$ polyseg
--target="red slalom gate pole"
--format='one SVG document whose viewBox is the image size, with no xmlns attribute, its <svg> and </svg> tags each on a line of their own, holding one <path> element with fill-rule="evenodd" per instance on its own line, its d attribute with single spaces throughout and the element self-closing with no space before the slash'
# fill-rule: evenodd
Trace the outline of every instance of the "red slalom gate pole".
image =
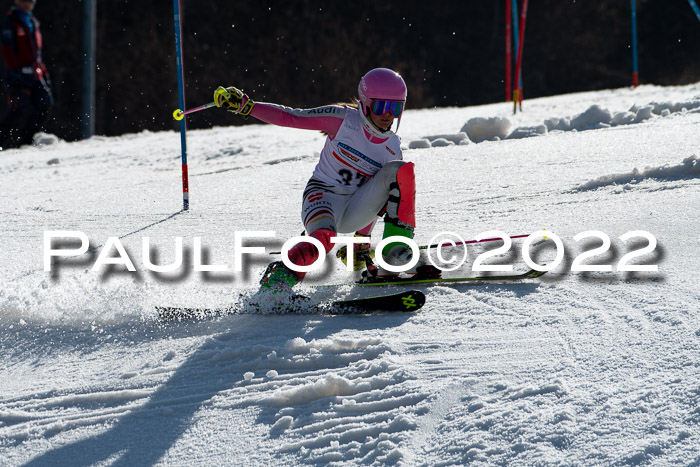
<svg viewBox="0 0 700 467">
<path fill-rule="evenodd" d="M 511 79 L 512 55 L 511 40 L 512 42 L 511 33 L 512 29 L 511 10 L 511 0 L 505 0 L 506 8 L 506 24 L 505 28 L 506 42 L 506 46 L 505 50 L 506 54 L 505 80 L 506 94 L 506 102 L 510 102 L 511 98 Z"/>
<path fill-rule="evenodd" d="M 528 0 L 523 0 L 523 3 L 520 21 L 519 34 L 519 42 L 517 54 L 517 61 L 515 75 L 515 80 L 516 90 L 513 97 L 514 107 L 514 113 L 516 113 L 518 104 L 520 105 L 520 109 L 522 112 L 522 80 L 521 76 L 522 62 L 522 58 L 524 46 L 524 36 L 528 4 Z"/>
</svg>

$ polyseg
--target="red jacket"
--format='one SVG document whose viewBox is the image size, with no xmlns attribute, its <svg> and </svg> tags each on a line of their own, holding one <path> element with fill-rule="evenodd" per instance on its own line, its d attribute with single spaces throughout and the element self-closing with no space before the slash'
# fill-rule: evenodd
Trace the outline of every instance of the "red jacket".
<svg viewBox="0 0 700 467">
<path fill-rule="evenodd" d="M 19 9 L 11 8 L 2 24 L 0 31 L 0 52 L 8 71 L 21 73 L 23 77 L 33 76 L 34 79 L 40 80 L 49 75 L 42 59 L 42 38 L 39 21 L 32 15 L 30 19 L 34 26 L 33 34 L 25 23 L 19 18 Z"/>
</svg>

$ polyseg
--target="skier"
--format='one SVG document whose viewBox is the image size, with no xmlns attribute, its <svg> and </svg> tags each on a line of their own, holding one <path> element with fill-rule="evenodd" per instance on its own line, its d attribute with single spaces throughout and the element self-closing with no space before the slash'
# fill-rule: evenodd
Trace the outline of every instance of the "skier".
<svg viewBox="0 0 700 467">
<path fill-rule="evenodd" d="M 415 190 L 414 163 L 403 161 L 399 138 L 392 130 L 393 121 L 398 118 L 397 131 L 404 108 L 407 94 L 406 84 L 399 74 L 387 68 L 376 68 L 365 74 L 358 84 L 358 103 L 329 105 L 310 109 L 293 109 L 275 104 L 255 102 L 247 95 L 235 87 L 219 87 L 214 92 L 214 100 L 217 106 L 244 116 L 251 115 L 261 121 L 280 126 L 323 131 L 327 137 L 317 165 L 303 193 L 302 218 L 306 233 L 320 242 L 327 253 L 332 249 L 331 239 L 339 233 L 355 233 L 356 236 L 369 237 L 378 217 L 385 214 L 383 238 L 394 236 L 413 238 L 415 223 Z M 305 273 L 292 270 L 281 261 L 270 263 L 261 280 L 261 291 L 288 291 L 305 277 Z M 288 255 L 290 261 L 297 266 L 312 265 L 321 254 L 314 245 L 308 242 L 300 242 L 291 248 Z M 404 242 L 391 242 L 383 249 L 382 254 L 387 264 L 397 266 L 406 264 L 412 259 L 412 251 Z M 354 244 L 355 257 L 368 253 L 370 248 L 368 243 Z M 377 276 L 389 276 L 397 274 L 378 268 Z M 356 260 L 354 265 L 357 271 L 360 260 Z"/>
</svg>

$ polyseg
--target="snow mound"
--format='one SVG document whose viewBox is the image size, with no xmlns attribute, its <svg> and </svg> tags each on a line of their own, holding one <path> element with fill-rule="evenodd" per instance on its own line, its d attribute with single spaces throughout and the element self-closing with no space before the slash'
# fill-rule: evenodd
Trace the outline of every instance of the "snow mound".
<svg viewBox="0 0 700 467">
<path fill-rule="evenodd" d="M 420 139 L 409 142 L 409 149 L 425 149 L 433 147 L 443 147 L 457 145 L 466 145 L 471 143 L 471 142 L 467 134 L 463 131 L 455 134 L 445 134 L 426 136 Z"/>
<path fill-rule="evenodd" d="M 500 117 L 492 117 L 486 118 L 480 117 L 476 117 L 467 121 L 462 128 L 461 131 L 466 133 L 470 140 L 477 143 L 489 140 L 499 139 L 504 139 L 509 133 L 512 123 L 508 118 Z"/>
<path fill-rule="evenodd" d="M 510 139 L 541 135 L 549 131 L 585 131 L 644 122 L 656 117 L 668 117 L 675 113 L 692 112 L 700 112 L 700 96 L 689 101 L 677 102 L 652 102 L 644 106 L 634 105 L 628 111 L 613 112 L 596 104 L 592 105 L 585 111 L 572 117 L 551 117 L 544 120 L 543 126 L 517 128 L 506 138 Z"/>
<path fill-rule="evenodd" d="M 431 147 L 432 146 L 430 141 L 426 138 L 422 138 L 420 139 L 411 141 L 409 144 L 408 148 L 411 149 L 427 149 Z"/>
<path fill-rule="evenodd" d="M 433 141 L 432 142 L 432 147 L 442 147 L 453 146 L 454 144 L 453 142 L 448 140 L 444 138 L 439 138 Z"/>
<path fill-rule="evenodd" d="M 574 117 L 571 121 L 571 129 L 580 130 L 596 129 L 609 127 L 612 119 L 612 115 L 610 111 L 594 104 L 581 114 Z"/>
<path fill-rule="evenodd" d="M 548 131 L 553 131 L 557 130 L 564 131 L 569 131 L 571 127 L 571 123 L 569 117 L 562 117 L 560 118 L 556 117 L 552 117 L 544 120 L 544 124 Z"/>
<path fill-rule="evenodd" d="M 278 391 L 264 402 L 269 405 L 282 407 L 294 404 L 305 404 L 319 399 L 333 396 L 350 395 L 365 390 L 371 389 L 371 386 L 362 383 L 358 384 L 352 382 L 336 374 L 330 374 L 318 380 L 292 389 Z"/>
<path fill-rule="evenodd" d="M 435 147 L 493 141 L 508 139 L 518 139 L 541 136 L 553 131 L 586 131 L 640 123 L 659 117 L 668 117 L 677 113 L 700 113 L 700 95 L 690 100 L 678 102 L 658 102 L 654 101 L 645 105 L 633 105 L 629 110 L 614 112 L 597 104 L 590 105 L 584 112 L 571 116 L 546 118 L 542 124 L 518 127 L 511 131 L 512 122 L 506 117 L 476 117 L 468 120 L 456 135 L 444 135 L 426 136 L 409 144 L 409 149 L 424 149 Z"/>
<path fill-rule="evenodd" d="M 538 136 L 546 134 L 548 130 L 547 126 L 543 124 L 531 127 L 520 127 L 513 131 L 506 139 L 520 139 L 529 137 Z"/>
<path fill-rule="evenodd" d="M 682 163 L 674 166 L 665 165 L 657 167 L 647 167 L 643 170 L 635 169 L 628 173 L 608 175 L 601 177 L 578 186 L 574 191 L 583 191 L 594 190 L 605 186 L 614 185 L 624 185 L 624 189 L 630 189 L 632 185 L 636 184 L 646 179 L 667 180 L 676 180 L 700 177 L 700 158 L 694 155 L 683 160 Z"/>
<path fill-rule="evenodd" d="M 58 143 L 60 139 L 55 135 L 42 132 L 38 132 L 33 137 L 33 141 L 35 146 L 43 146 L 52 145 Z"/>
<path fill-rule="evenodd" d="M 469 139 L 467 134 L 463 131 L 455 134 L 444 134 L 428 136 L 424 137 L 433 143 L 432 144 L 435 148 L 437 141 L 445 141 L 452 144 L 456 145 L 463 144 L 469 144 Z"/>
</svg>

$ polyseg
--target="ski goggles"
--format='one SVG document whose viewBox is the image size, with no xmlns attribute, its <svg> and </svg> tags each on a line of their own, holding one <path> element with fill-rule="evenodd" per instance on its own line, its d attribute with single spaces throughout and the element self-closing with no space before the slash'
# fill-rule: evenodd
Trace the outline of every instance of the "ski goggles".
<svg viewBox="0 0 700 467">
<path fill-rule="evenodd" d="M 399 117 L 402 113 L 404 108 L 405 102 L 401 101 L 379 100 L 375 100 L 371 102 L 370 108 L 373 114 L 377 116 L 383 116 L 386 112 L 390 112 L 395 117 Z"/>
</svg>

